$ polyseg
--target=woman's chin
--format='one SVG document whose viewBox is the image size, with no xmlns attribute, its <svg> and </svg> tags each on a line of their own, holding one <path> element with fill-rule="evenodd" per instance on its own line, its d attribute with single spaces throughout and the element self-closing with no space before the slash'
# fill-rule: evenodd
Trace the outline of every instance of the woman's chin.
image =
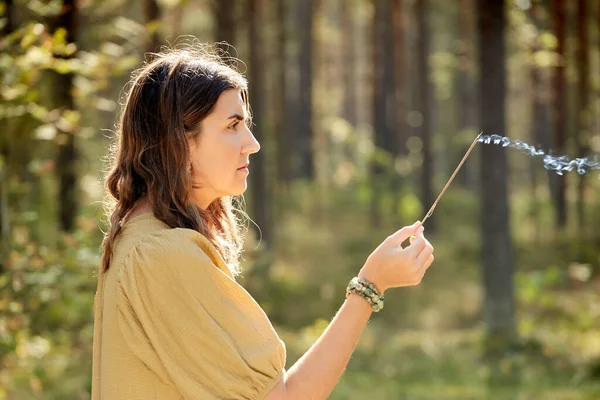
<svg viewBox="0 0 600 400">
<path fill-rule="evenodd" d="M 237 187 L 231 190 L 230 195 L 231 196 L 238 196 L 244 194 L 247 189 L 247 184 L 244 180 L 244 184 Z"/>
</svg>

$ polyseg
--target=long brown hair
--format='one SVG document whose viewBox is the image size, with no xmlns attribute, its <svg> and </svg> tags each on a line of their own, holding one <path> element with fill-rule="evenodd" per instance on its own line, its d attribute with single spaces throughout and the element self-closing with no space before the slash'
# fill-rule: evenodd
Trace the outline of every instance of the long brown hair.
<svg viewBox="0 0 600 400">
<path fill-rule="evenodd" d="M 213 109 L 219 97 L 226 89 L 239 89 L 248 108 L 247 82 L 241 74 L 225 64 L 217 54 L 199 46 L 189 47 L 169 50 L 153 55 L 153 59 L 134 72 L 128 88 L 116 131 L 116 141 L 110 152 L 110 169 L 104 183 L 108 194 L 106 213 L 109 220 L 109 227 L 102 244 L 101 273 L 109 269 L 115 240 L 121 229 L 121 222 L 140 198 L 147 197 L 155 217 L 172 227 L 188 228 L 200 232 L 216 247 L 235 277 L 239 274 L 239 258 L 242 245 L 239 216 L 234 213 L 233 197 L 223 197 L 216 200 L 205 209 L 201 209 L 191 202 L 192 176 L 190 166 L 188 137 L 195 139 L 200 135 L 200 123 Z"/>
</svg>

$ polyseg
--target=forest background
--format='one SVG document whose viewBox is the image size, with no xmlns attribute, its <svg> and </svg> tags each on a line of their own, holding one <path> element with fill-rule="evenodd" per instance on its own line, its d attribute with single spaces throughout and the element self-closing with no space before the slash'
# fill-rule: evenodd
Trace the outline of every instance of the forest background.
<svg viewBox="0 0 600 400">
<path fill-rule="evenodd" d="M 0 17 L 0 399 L 88 399 L 91 385 L 92 310 L 104 223 L 102 173 L 120 105 L 122 89 L 147 52 L 191 42 L 216 43 L 241 60 L 236 65 L 249 79 L 256 135 L 264 149 L 253 158 L 246 209 L 261 230 L 249 225 L 242 283 L 266 311 L 288 348 L 288 368 L 316 340 L 343 301 L 345 287 L 377 244 L 390 233 L 423 217 L 477 133 L 496 134 L 529 143 L 550 154 L 593 158 L 600 153 L 600 0 L 158 0 L 1 0 Z M 558 173 L 546 170 L 542 159 L 511 148 L 479 143 L 426 224 L 426 233 L 436 249 L 436 261 L 419 287 L 389 291 L 384 310 L 373 316 L 332 399 L 600 399 L 600 171 Z"/>
</svg>

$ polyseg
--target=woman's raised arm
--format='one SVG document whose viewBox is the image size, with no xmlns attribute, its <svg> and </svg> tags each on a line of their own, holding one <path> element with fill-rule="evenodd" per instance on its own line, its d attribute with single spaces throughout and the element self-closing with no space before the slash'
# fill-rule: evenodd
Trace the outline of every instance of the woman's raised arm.
<svg viewBox="0 0 600 400">
<path fill-rule="evenodd" d="M 372 312 L 372 307 L 366 300 L 355 294 L 350 294 L 325 331 L 313 345 L 290 369 L 283 378 L 266 396 L 265 400 L 318 400 L 325 399 L 330 395 L 345 369 Z M 417 223 L 409 227 L 405 227 L 389 237 L 370 255 L 358 276 L 371 281 L 382 294 L 388 288 L 404 286 L 413 286 L 420 283 L 424 273 L 433 261 L 433 248 L 423 236 L 423 228 Z M 410 245 L 405 248 L 401 248 L 402 241 L 416 234 Z"/>
</svg>

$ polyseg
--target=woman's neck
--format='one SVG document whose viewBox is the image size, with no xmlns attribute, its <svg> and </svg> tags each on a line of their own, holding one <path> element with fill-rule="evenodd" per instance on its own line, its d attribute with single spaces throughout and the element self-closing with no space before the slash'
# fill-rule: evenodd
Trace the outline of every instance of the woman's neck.
<svg viewBox="0 0 600 400">
<path fill-rule="evenodd" d="M 124 218 L 123 223 L 142 214 L 148 213 L 153 211 L 148 199 L 145 197 L 138 200 L 133 207 Z"/>
</svg>

